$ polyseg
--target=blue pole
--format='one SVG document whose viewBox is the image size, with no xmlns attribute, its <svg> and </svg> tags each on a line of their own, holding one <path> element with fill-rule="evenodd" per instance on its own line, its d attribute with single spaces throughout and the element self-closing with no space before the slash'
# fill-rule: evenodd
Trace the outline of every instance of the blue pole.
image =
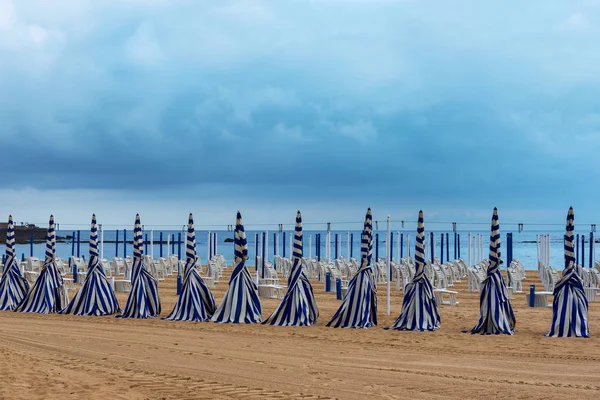
<svg viewBox="0 0 600 400">
<path fill-rule="evenodd" d="M 33 257 L 33 250 L 34 236 L 32 232 L 30 235 L 30 257 Z"/>
<path fill-rule="evenodd" d="M 390 234 L 390 261 L 393 261 L 393 251 L 394 245 L 393 247 L 394 242 L 394 238 L 393 240 L 394 235 L 392 231 Z"/>
<path fill-rule="evenodd" d="M 285 259 L 286 256 L 286 232 L 283 232 L 282 245 L 282 254 Z"/>
<path fill-rule="evenodd" d="M 457 234 L 458 233 L 454 232 L 454 244 L 453 242 L 454 248 L 454 258 L 456 261 L 457 257 Z"/>
<path fill-rule="evenodd" d="M 171 244 L 171 254 L 175 254 L 175 237 L 176 236 L 172 235 Z"/>
<path fill-rule="evenodd" d="M 378 232 L 375 236 L 376 241 L 375 244 L 375 264 L 379 259 L 379 235 Z"/>
<path fill-rule="evenodd" d="M 182 242 L 181 233 L 180 231 L 178 234 L 178 244 L 177 242 L 178 250 L 178 259 L 180 260 L 182 259 L 181 254 L 181 246 Z"/>
<path fill-rule="evenodd" d="M 147 256 L 148 252 L 148 234 L 145 234 L 144 245 L 144 252 Z M 181 259 L 181 257 L 178 258 Z M 181 235 L 180 237 L 181 240 Z M 182 234 L 178 234 L 180 235 Z"/>
<path fill-rule="evenodd" d="M 341 279 L 337 278 L 339 279 L 336 279 L 336 299 L 338 300 L 342 300 L 342 288 Z"/>
<path fill-rule="evenodd" d="M 589 268 L 593 268 L 594 267 L 593 262 L 593 253 L 594 241 L 594 237 L 593 232 L 590 232 L 590 239 L 589 258 Z"/>
<path fill-rule="evenodd" d="M 400 256 L 401 260 L 403 257 L 403 253 L 404 249 L 403 251 L 404 246 L 403 239 L 403 233 L 401 233 L 400 238 Z"/>
<path fill-rule="evenodd" d="M 576 237 L 576 256 L 575 265 L 577 266 L 579 262 L 580 257 L 579 254 L 579 234 L 577 234 Z"/>
<path fill-rule="evenodd" d="M 513 251 L 512 242 L 512 231 L 510 234 L 510 261 L 512 264 L 513 256 L 512 249 Z M 507 265 L 510 266 L 510 264 Z"/>
<path fill-rule="evenodd" d="M 80 257 L 80 235 L 81 231 L 79 229 L 77 232 L 77 257 Z"/>
<path fill-rule="evenodd" d="M 316 251 L 317 261 L 320 262 L 320 234 L 316 234 L 316 238 L 315 242 L 316 246 Z"/>
<path fill-rule="evenodd" d="M 163 233 L 162 230 L 159 234 L 159 257 L 163 257 Z"/>
<path fill-rule="evenodd" d="M 76 255 L 75 254 L 75 249 L 76 235 L 75 231 L 73 231 L 72 240 L 72 256 Z"/>
<path fill-rule="evenodd" d="M 441 264 L 444 264 L 444 235 L 445 234 L 441 233 L 441 238 L 440 255 L 440 260 Z"/>
<path fill-rule="evenodd" d="M 263 232 L 262 235 L 262 262 L 261 269 L 262 267 L 261 277 L 264 278 L 265 268 L 266 248 L 266 232 Z"/>
<path fill-rule="evenodd" d="M 338 235 L 336 232 L 335 237 L 335 259 L 338 259 Z"/>
<path fill-rule="evenodd" d="M 460 234 L 457 234 L 457 252 L 458 258 L 461 258 L 460 249 Z"/>
<path fill-rule="evenodd" d="M 116 230 L 115 250 L 115 257 L 118 257 L 119 249 L 118 251 L 119 245 L 119 230 Z"/>
<path fill-rule="evenodd" d="M 22 254 L 21 261 L 25 262 L 23 261 L 25 261 L 25 257 L 23 252 Z"/>
<path fill-rule="evenodd" d="M 127 251 L 126 253 L 127 247 L 127 231 L 128 230 L 124 229 L 123 236 L 123 257 L 126 257 L 127 255 Z"/>
<path fill-rule="evenodd" d="M 531 285 L 530 288 L 529 301 L 529 305 L 530 307 L 534 307 L 535 305 L 535 285 Z"/>
<path fill-rule="evenodd" d="M 73 272 L 72 270 L 73 276 L 73 282 L 76 283 L 77 283 L 78 275 L 78 268 L 76 264 L 73 264 Z"/>
<path fill-rule="evenodd" d="M 446 233 L 446 261 L 449 262 L 449 235 L 450 234 Z"/>
<path fill-rule="evenodd" d="M 353 233 L 351 233 L 350 236 L 350 256 L 352 259 L 353 255 Z"/>
<path fill-rule="evenodd" d="M 258 262 L 259 244 L 259 234 L 257 233 L 255 233 L 255 273 L 257 273 L 258 269 Z M 235 244 L 234 245 L 235 247 Z"/>
<path fill-rule="evenodd" d="M 434 258 L 434 249 L 435 245 L 434 240 L 434 236 L 433 232 L 430 232 L 430 247 L 431 261 L 433 264 Z"/>
<path fill-rule="evenodd" d="M 585 267 L 585 235 L 582 234 L 581 237 L 581 263 L 582 267 Z"/>
<path fill-rule="evenodd" d="M 325 275 L 325 292 L 330 292 L 331 290 L 331 274 L 328 270 Z"/>
<path fill-rule="evenodd" d="M 273 255 L 276 256 L 277 254 L 277 240 L 276 242 L 277 237 L 277 233 L 275 231 L 273 234 Z M 284 247 L 285 249 L 285 246 Z"/>
</svg>

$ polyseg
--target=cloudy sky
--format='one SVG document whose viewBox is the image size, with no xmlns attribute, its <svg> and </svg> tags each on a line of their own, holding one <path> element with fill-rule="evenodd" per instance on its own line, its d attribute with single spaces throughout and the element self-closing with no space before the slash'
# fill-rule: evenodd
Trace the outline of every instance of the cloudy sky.
<svg viewBox="0 0 600 400">
<path fill-rule="evenodd" d="M 568 206 L 575 206 L 578 222 L 599 222 L 600 176 L 600 0 L 538 0 L 505 2 L 400 0 L 177 0 L 0 0 L 0 147 L 4 168 L 0 176 L 0 213 L 12 213 L 17 220 L 43 222 L 51 212 L 63 224 L 87 223 L 93 211 L 103 223 L 129 225 L 138 211 L 147 224 L 183 224 L 190 210 L 204 224 L 231 224 L 239 208 L 248 223 L 291 223 L 300 208 L 306 221 L 360 221 L 369 205 L 377 218 L 414 219 L 420 207 L 435 221 L 489 221 L 493 207 L 498 205 L 502 221 L 563 223 Z"/>
</svg>

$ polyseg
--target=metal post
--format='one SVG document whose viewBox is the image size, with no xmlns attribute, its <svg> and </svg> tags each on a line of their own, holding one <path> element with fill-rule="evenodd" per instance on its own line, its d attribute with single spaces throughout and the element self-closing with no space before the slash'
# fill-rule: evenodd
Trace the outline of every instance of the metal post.
<svg viewBox="0 0 600 400">
<path fill-rule="evenodd" d="M 125 258 L 127 254 L 126 253 L 127 242 L 126 235 L 127 231 L 128 230 L 124 229 L 123 238 L 123 257 Z"/>
<path fill-rule="evenodd" d="M 446 233 L 446 261 L 449 262 L 449 235 L 450 234 Z"/>
<path fill-rule="evenodd" d="M 207 261 L 209 261 L 212 259 L 211 248 L 212 236 L 210 231 L 208 231 L 207 234 Z"/>
<path fill-rule="evenodd" d="M 444 264 L 444 233 L 441 233 L 441 238 L 440 255 L 440 260 L 441 264 Z"/>
<path fill-rule="evenodd" d="M 346 257 L 348 261 L 350 258 L 350 232 L 348 231 L 346 235 Z"/>
<path fill-rule="evenodd" d="M 154 247 L 153 230 L 150 230 L 150 255 L 152 259 L 154 259 L 153 255 Z"/>
<path fill-rule="evenodd" d="M 283 232 L 283 236 L 282 243 L 283 246 L 282 251 L 282 255 L 284 259 L 286 256 L 286 232 Z"/>
<path fill-rule="evenodd" d="M 262 235 L 262 242 L 261 261 L 261 277 L 264 278 L 265 268 L 265 257 L 267 249 L 266 248 L 266 232 L 263 232 Z"/>
<path fill-rule="evenodd" d="M 119 231 L 117 228 L 116 232 L 115 241 L 115 257 L 118 257 L 119 251 Z M 77 252 L 79 253 L 79 251 Z M 79 258 L 79 254 L 78 255 Z"/>
<path fill-rule="evenodd" d="M 76 235 L 75 231 L 73 231 L 72 238 L 72 254 L 70 255 L 74 256 L 75 254 L 75 249 Z"/>
<path fill-rule="evenodd" d="M 581 266 L 584 267 L 585 267 L 585 235 L 582 234 L 581 237 Z"/>
<path fill-rule="evenodd" d="M 80 233 L 81 233 L 79 229 L 77 232 L 77 256 L 79 259 L 80 255 Z"/>
<path fill-rule="evenodd" d="M 162 230 L 159 234 L 159 257 L 163 258 L 163 233 Z"/>
<path fill-rule="evenodd" d="M 375 243 L 375 264 L 378 262 L 379 258 L 379 235 L 380 234 L 376 233 L 375 238 L 376 242 Z"/>
<path fill-rule="evenodd" d="M 34 239 L 34 235 L 32 232 L 30 235 L 30 257 L 33 257 L 33 249 Z"/>
<path fill-rule="evenodd" d="M 258 275 L 259 277 L 258 268 L 258 264 L 259 244 L 259 234 L 257 233 L 255 233 L 255 279 L 255 283 L 258 285 L 259 280 Z"/>
<path fill-rule="evenodd" d="M 278 244 L 279 246 L 278 239 L 278 234 L 277 232 L 273 232 L 273 245 L 274 243 L 273 249 L 273 253 L 274 257 L 278 255 L 277 253 L 278 251 Z"/>
<path fill-rule="evenodd" d="M 435 262 L 434 261 L 434 257 L 435 237 L 433 232 L 430 232 L 430 249 L 431 263 Z"/>
<path fill-rule="evenodd" d="M 145 237 L 144 244 L 144 254 L 148 254 L 148 234 L 144 234 L 144 239 Z M 181 240 L 181 235 L 179 238 L 180 242 Z M 178 258 L 181 259 L 181 257 Z"/>
<path fill-rule="evenodd" d="M 312 259 L 312 235 L 309 235 L 309 241 L 308 252 L 309 250 L 308 258 L 311 259 Z"/>
<path fill-rule="evenodd" d="M 404 247 L 404 237 L 403 233 L 401 234 L 400 235 L 400 259 L 404 258 L 403 257 Z"/>
<path fill-rule="evenodd" d="M 338 258 L 338 235 L 336 232 L 335 237 L 335 248 L 334 253 L 336 261 Z"/>
<path fill-rule="evenodd" d="M 579 265 L 580 256 L 579 253 L 579 234 L 577 234 L 576 237 L 576 255 L 575 266 Z"/>
<path fill-rule="evenodd" d="M 460 234 L 457 234 L 457 255 L 459 259 L 461 258 L 460 251 Z"/>
<path fill-rule="evenodd" d="M 594 267 L 594 263 L 593 256 L 594 256 L 593 252 L 594 246 L 594 237 L 593 232 L 590 232 L 590 238 L 589 257 L 589 268 L 593 268 Z"/>
<path fill-rule="evenodd" d="M 350 236 L 350 258 L 354 257 L 353 256 L 353 233 L 351 233 Z"/>
</svg>

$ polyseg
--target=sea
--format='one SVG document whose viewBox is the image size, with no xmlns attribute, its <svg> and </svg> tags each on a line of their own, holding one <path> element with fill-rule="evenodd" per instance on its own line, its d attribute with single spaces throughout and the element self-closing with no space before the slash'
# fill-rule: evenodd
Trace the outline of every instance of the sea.
<svg viewBox="0 0 600 400">
<path fill-rule="evenodd" d="M 523 231 L 513 233 L 513 259 L 519 259 L 527 270 L 536 270 L 538 253 L 536 237 L 541 234 L 550 234 L 550 265 L 558 269 L 564 268 L 563 237 L 564 231 Z M 145 232 L 144 253 L 158 257 L 173 254 L 185 256 L 185 243 L 186 231 L 162 231 L 162 246 L 160 241 L 161 231 L 153 231 L 153 245 L 150 247 L 150 232 Z M 345 257 L 349 255 L 360 258 L 360 231 L 332 231 L 330 233 L 330 259 L 336 258 L 336 235 L 338 244 L 337 255 Z M 126 235 L 127 243 L 123 242 L 123 230 L 119 230 L 117 242 L 117 230 L 104 230 L 104 243 L 100 245 L 101 254 L 110 260 L 114 256 L 133 255 L 132 238 L 132 230 L 127 230 Z M 460 256 L 467 262 L 469 258 L 468 243 L 469 234 L 472 238 L 472 242 L 476 242 L 479 236 L 482 244 L 482 254 L 471 251 L 471 265 L 483 258 L 487 257 L 489 245 L 489 231 L 458 231 L 460 238 Z M 290 257 L 290 240 L 293 236 L 293 231 L 266 232 L 265 252 L 272 262 L 275 254 Z M 77 238 L 56 243 L 56 252 L 59 257 L 67 259 L 72 255 L 88 256 L 89 231 L 81 230 L 78 243 Z M 318 233 L 321 237 L 320 250 L 321 259 L 327 259 L 327 231 L 316 231 L 304 230 L 303 255 L 316 258 L 317 242 L 316 237 Z M 407 230 L 393 231 L 392 256 L 397 261 L 399 254 L 398 242 L 402 241 L 401 255 L 406 256 L 408 250 L 414 256 L 415 232 Z M 441 245 L 441 235 L 444 234 L 444 259 L 454 259 L 454 232 L 434 231 L 435 239 L 434 253 L 440 259 Z M 233 231 L 211 231 L 217 234 L 217 253 L 223 255 L 231 265 L 234 250 L 233 243 L 225 240 L 233 240 Z M 263 231 L 246 231 L 249 251 L 248 265 L 254 265 L 255 256 L 262 253 L 262 241 Z M 45 242 L 16 244 L 16 252 L 19 257 L 27 257 L 31 255 L 43 259 L 45 252 Z M 208 231 L 196 230 L 196 249 L 202 261 L 206 261 L 208 254 Z M 385 257 L 385 246 L 386 231 L 374 231 L 373 256 Z M 578 254 L 579 264 L 583 261 L 585 266 L 590 266 L 589 232 L 575 232 L 585 237 L 583 255 L 580 247 Z M 501 238 L 502 259 L 506 261 L 506 233 L 502 233 Z M 430 257 L 430 235 L 426 231 L 426 258 Z M 57 235 L 63 237 L 72 236 L 73 231 L 57 231 Z M 5 245 L 0 243 L 0 255 L 5 253 Z M 407 238 L 410 238 L 410 249 L 407 248 Z M 446 241 L 446 232 L 449 239 L 449 247 Z M 277 236 L 277 248 L 273 245 Z M 177 242 L 181 236 L 181 247 Z M 350 246 L 348 239 L 351 235 Z"/>
</svg>

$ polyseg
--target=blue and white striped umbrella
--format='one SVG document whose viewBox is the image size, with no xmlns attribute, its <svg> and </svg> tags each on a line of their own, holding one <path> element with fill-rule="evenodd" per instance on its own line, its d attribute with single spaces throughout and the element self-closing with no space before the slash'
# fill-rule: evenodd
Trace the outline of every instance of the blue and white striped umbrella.
<svg viewBox="0 0 600 400">
<path fill-rule="evenodd" d="M 303 247 L 302 224 L 302 218 L 299 210 L 296 219 L 293 254 L 293 264 L 288 281 L 288 290 L 280 305 L 263 323 L 272 325 L 283 326 L 310 326 L 315 323 L 319 315 L 315 300 L 312 286 L 303 271 L 302 266 Z"/>
<path fill-rule="evenodd" d="M 583 284 L 581 279 L 578 274 L 575 264 L 575 258 L 573 242 L 574 230 L 574 212 L 572 206 L 568 212 L 566 224 L 566 233 L 564 237 L 564 252 L 565 266 L 562 277 L 558 282 L 554 290 L 553 311 L 553 315 L 552 324 L 549 333 L 545 336 L 554 337 L 589 337 L 588 316 L 588 302 L 583 289 Z"/>
<path fill-rule="evenodd" d="M 482 283 L 480 294 L 480 317 L 478 323 L 470 332 L 473 334 L 506 334 L 513 335 L 516 323 L 515 316 L 508 295 L 507 289 L 499 268 L 501 262 L 500 231 L 497 208 L 494 208 L 491 229 L 489 253 L 489 259 L 490 263 L 487 272 L 487 276 Z"/>
<path fill-rule="evenodd" d="M 181 293 L 173 310 L 165 319 L 175 321 L 185 321 L 202 322 L 209 321 L 215 311 L 216 307 L 214 297 L 201 277 L 197 266 L 196 245 L 194 223 L 192 214 L 189 214 L 188 229 L 186 244 L 186 262 L 182 284 Z"/>
<path fill-rule="evenodd" d="M 394 330 L 429 331 L 433 331 L 439 329 L 440 325 L 440 316 L 438 310 L 431 283 L 425 275 L 424 238 L 424 225 L 423 212 L 419 211 L 418 224 L 415 248 L 416 271 L 412 281 L 406 285 L 401 312 L 398 318 L 390 328 Z"/>
<path fill-rule="evenodd" d="M 377 325 L 377 291 L 376 284 L 371 265 L 372 255 L 372 213 L 369 207 L 365 219 L 361 242 L 361 266 L 354 277 L 349 282 L 347 291 L 341 305 L 327 326 L 347 328 L 369 328 Z"/>
<path fill-rule="evenodd" d="M 6 256 L 2 278 L 0 280 L 0 310 L 11 311 L 15 309 L 23 300 L 29 290 L 29 284 L 21 273 L 18 261 L 15 257 L 15 237 L 13 220 L 12 216 L 9 216 L 6 241 Z"/>
<path fill-rule="evenodd" d="M 137 213 L 134 228 L 134 235 L 133 244 L 134 256 L 132 269 L 131 290 L 122 314 L 116 316 L 122 318 L 136 318 L 140 319 L 151 318 L 158 316 L 161 310 L 160 300 L 158 290 L 158 281 L 144 267 L 142 263 L 143 245 L 143 236 L 139 214 Z"/>
<path fill-rule="evenodd" d="M 33 286 L 23 301 L 15 310 L 19 312 L 26 312 L 46 314 L 58 312 L 67 300 L 67 294 L 62 277 L 55 263 L 55 246 L 56 240 L 54 224 L 54 217 L 50 215 L 49 227 L 47 232 L 46 241 L 45 260 L 41 271 Z"/>
<path fill-rule="evenodd" d="M 262 310 L 257 287 L 255 283 L 252 279 L 245 263 L 248 258 L 248 246 L 240 212 L 238 210 L 236 223 L 234 245 L 234 262 L 235 266 L 229 281 L 229 286 L 221 304 L 213 316 L 212 321 L 219 323 L 260 323 Z"/>
<path fill-rule="evenodd" d="M 114 314 L 121 311 L 113 289 L 103 269 L 99 260 L 98 245 L 98 236 L 95 213 L 92 217 L 90 234 L 89 251 L 89 258 L 87 275 L 78 292 L 68 305 L 59 313 L 86 316 L 98 316 Z"/>
</svg>

